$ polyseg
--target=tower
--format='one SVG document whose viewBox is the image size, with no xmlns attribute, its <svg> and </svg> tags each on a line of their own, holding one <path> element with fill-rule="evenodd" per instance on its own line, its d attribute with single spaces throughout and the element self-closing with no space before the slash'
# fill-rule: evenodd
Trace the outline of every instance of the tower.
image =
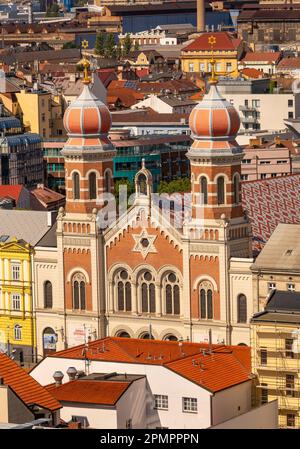
<svg viewBox="0 0 300 449">
<path fill-rule="evenodd" d="M 202 32 L 205 31 L 205 0 L 197 0 L 197 30 L 198 32 Z"/>
<path fill-rule="evenodd" d="M 108 133 L 111 126 L 111 117 L 108 108 L 91 91 L 90 84 L 91 80 L 88 74 L 89 62 L 84 58 L 80 63 L 84 67 L 83 90 L 80 96 L 68 106 L 64 116 L 64 125 L 68 135 L 68 139 L 62 151 L 65 161 L 66 197 L 66 207 L 59 210 L 57 222 L 57 236 L 58 258 L 59 284 L 62 290 L 61 295 L 64 299 L 64 324 L 65 346 L 86 342 L 90 338 L 100 338 L 105 335 L 105 319 L 104 272 L 102 234 L 97 221 L 97 212 L 105 203 L 105 194 L 113 193 L 113 158 L 115 154 L 115 149 L 108 137 Z"/>
<path fill-rule="evenodd" d="M 232 320 L 233 313 L 231 301 L 230 268 L 230 261 L 232 257 L 245 259 L 252 257 L 250 224 L 242 209 L 240 181 L 241 177 L 241 163 L 243 156 L 242 148 L 237 144 L 235 138 L 240 126 L 240 122 L 238 114 L 234 107 L 220 95 L 214 70 L 215 62 L 212 58 L 212 75 L 208 92 L 203 99 L 193 110 L 190 115 L 189 124 L 194 141 L 187 154 L 191 167 L 191 219 L 185 223 L 184 230 L 184 278 L 189 280 L 189 289 L 185 286 L 185 297 L 190 296 L 191 312 L 191 319 L 196 320 L 200 315 L 198 338 L 201 338 L 201 330 L 213 326 L 213 335 L 218 335 L 219 342 L 223 341 L 230 345 L 233 331 Z M 203 305 L 204 311 L 199 310 Z M 213 320 L 210 325 L 209 319 Z"/>
</svg>

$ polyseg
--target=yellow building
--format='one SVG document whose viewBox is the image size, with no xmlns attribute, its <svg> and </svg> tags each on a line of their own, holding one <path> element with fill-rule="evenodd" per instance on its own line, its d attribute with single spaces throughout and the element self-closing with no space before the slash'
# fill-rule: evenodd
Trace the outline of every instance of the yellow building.
<svg viewBox="0 0 300 449">
<path fill-rule="evenodd" d="M 278 399 L 279 428 L 300 428 L 300 292 L 282 291 L 273 290 L 269 297 L 265 310 L 253 316 L 251 324 L 252 371 L 257 377 L 258 382 L 256 388 L 257 392 L 256 397 L 258 403 L 266 403 Z"/>
<path fill-rule="evenodd" d="M 233 76 L 238 76 L 238 63 L 242 56 L 244 47 L 243 41 L 234 37 L 233 35 L 227 32 L 204 32 L 192 42 L 181 50 L 181 59 L 182 71 L 186 73 L 194 72 L 211 73 L 211 65 L 212 53 L 216 63 L 215 68 L 217 72 L 221 72 Z"/>
<path fill-rule="evenodd" d="M 49 138 L 63 135 L 64 131 L 62 115 L 62 102 L 55 102 L 50 92 L 42 90 L 28 89 L 24 89 L 20 90 L 16 89 L 12 92 L 0 93 L 0 99 L 4 106 L 11 114 L 19 116 L 23 122 L 26 131 L 40 134 L 44 138 Z"/>
<path fill-rule="evenodd" d="M 34 359 L 36 343 L 35 332 L 35 319 L 33 307 L 32 280 L 31 262 L 33 253 L 33 248 L 23 240 L 20 240 L 3 235 L 1 236 L 0 251 L 0 271 L 1 275 L 0 286 L 0 348 L 10 353 L 14 352 L 15 360 L 23 361 L 29 363 Z"/>
</svg>

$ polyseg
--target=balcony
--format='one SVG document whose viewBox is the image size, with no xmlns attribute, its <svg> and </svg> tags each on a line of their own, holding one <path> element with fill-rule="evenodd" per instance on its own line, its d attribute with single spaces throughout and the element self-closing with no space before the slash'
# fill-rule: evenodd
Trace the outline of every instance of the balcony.
<svg viewBox="0 0 300 449">
<path fill-rule="evenodd" d="M 251 112 L 252 110 L 252 112 L 257 110 L 258 109 L 252 106 L 244 105 L 240 105 L 239 107 L 239 111 L 244 112 L 248 112 L 246 111 Z"/>
<path fill-rule="evenodd" d="M 242 117 L 241 120 L 242 123 L 250 123 L 248 124 L 258 123 L 259 121 L 260 120 L 256 117 L 252 117 L 254 116 L 250 117 Z"/>
</svg>

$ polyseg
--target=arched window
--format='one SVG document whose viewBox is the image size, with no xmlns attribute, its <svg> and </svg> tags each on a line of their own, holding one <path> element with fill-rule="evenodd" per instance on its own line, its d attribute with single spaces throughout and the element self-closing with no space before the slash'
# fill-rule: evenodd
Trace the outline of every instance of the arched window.
<svg viewBox="0 0 300 449">
<path fill-rule="evenodd" d="M 168 341 L 178 341 L 178 339 L 175 335 L 171 334 L 167 334 L 163 339 L 163 340 Z"/>
<path fill-rule="evenodd" d="M 147 195 L 147 181 L 146 177 L 142 172 L 138 177 L 137 184 L 138 182 L 138 193 L 142 194 L 143 195 Z"/>
<path fill-rule="evenodd" d="M 132 310 L 131 299 L 131 285 L 129 276 L 127 271 L 126 270 L 122 270 L 117 273 L 115 280 L 115 284 L 117 287 L 117 306 L 119 311 L 123 311 L 128 312 Z"/>
<path fill-rule="evenodd" d="M 85 310 L 86 308 L 86 281 L 84 275 L 81 273 L 76 273 L 73 277 L 72 281 L 73 297 L 73 309 L 76 310 Z"/>
<path fill-rule="evenodd" d="M 79 174 L 76 172 L 74 172 L 72 176 L 73 184 L 73 199 L 76 200 L 80 199 L 80 181 Z"/>
<path fill-rule="evenodd" d="M 200 284 L 199 289 L 199 314 L 201 319 L 213 319 L 213 289 L 211 283 L 207 281 L 204 281 Z"/>
<path fill-rule="evenodd" d="M 247 299 L 245 295 L 244 294 L 240 294 L 237 299 L 237 321 L 240 323 L 246 323 L 247 321 Z"/>
<path fill-rule="evenodd" d="M 155 290 L 154 277 L 149 271 L 145 271 L 139 278 L 138 282 L 140 295 L 141 299 L 141 303 L 142 313 L 155 313 L 156 308 L 155 305 Z"/>
<path fill-rule="evenodd" d="M 44 308 L 52 308 L 53 306 L 53 297 L 52 288 L 52 284 L 50 281 L 46 281 L 44 284 Z"/>
<path fill-rule="evenodd" d="M 105 175 L 105 184 L 104 189 L 105 187 L 105 192 L 106 192 L 110 193 L 111 191 L 111 176 L 109 170 L 106 170 Z"/>
<path fill-rule="evenodd" d="M 143 339 L 149 339 L 154 340 L 154 338 L 152 334 L 150 335 L 151 334 L 147 332 L 145 333 L 144 333 L 138 338 Z"/>
<path fill-rule="evenodd" d="M 180 296 L 179 279 L 176 275 L 172 272 L 167 274 L 164 278 L 162 283 L 163 289 L 165 293 L 165 313 L 173 315 L 180 315 Z"/>
<path fill-rule="evenodd" d="M 217 180 L 217 201 L 218 205 L 224 204 L 225 202 L 225 180 L 223 176 L 220 176 Z"/>
<path fill-rule="evenodd" d="M 56 350 L 57 338 L 57 335 L 53 329 L 49 327 L 48 327 L 44 329 L 43 334 L 43 353 L 45 357 L 49 353 L 57 351 Z"/>
<path fill-rule="evenodd" d="M 235 174 L 233 180 L 233 200 L 234 204 L 238 204 L 240 202 L 239 199 L 239 178 L 237 174 Z"/>
<path fill-rule="evenodd" d="M 97 173 L 93 172 L 89 174 L 89 198 L 92 200 L 97 198 L 97 181 L 96 174 Z"/>
<path fill-rule="evenodd" d="M 207 178 L 204 176 L 203 175 L 200 179 L 200 186 L 202 197 L 203 204 L 208 204 L 208 197 Z"/>
<path fill-rule="evenodd" d="M 22 327 L 20 325 L 16 324 L 14 327 L 14 340 L 22 340 Z"/>
<path fill-rule="evenodd" d="M 118 332 L 116 336 L 122 338 L 130 338 L 130 335 L 125 331 L 121 331 L 119 332 Z"/>
</svg>

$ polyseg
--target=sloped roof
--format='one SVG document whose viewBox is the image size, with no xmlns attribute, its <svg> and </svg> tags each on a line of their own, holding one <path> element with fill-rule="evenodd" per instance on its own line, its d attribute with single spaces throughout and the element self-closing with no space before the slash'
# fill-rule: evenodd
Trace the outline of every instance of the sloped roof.
<svg viewBox="0 0 300 449">
<path fill-rule="evenodd" d="M 272 63 L 276 62 L 280 59 L 281 53 L 282 52 L 248 52 L 242 60 L 241 62 L 263 62 Z"/>
<path fill-rule="evenodd" d="M 33 246 L 42 238 L 49 229 L 48 216 L 49 212 L 39 211 L 15 210 L 8 210 L 0 209 L 0 235 L 7 235 L 14 236 L 17 238 L 21 238 Z"/>
<path fill-rule="evenodd" d="M 52 411 L 62 408 L 59 402 L 42 386 L 5 354 L 0 353 L 0 377 L 2 377 L 5 385 L 8 385 L 20 398 L 27 406 L 34 405 L 34 404 Z"/>
<path fill-rule="evenodd" d="M 116 403 L 128 388 L 131 383 L 130 381 L 126 382 L 119 382 L 84 380 L 75 380 L 63 384 L 57 387 L 55 384 L 50 385 L 46 387 L 47 391 L 51 393 L 58 401 L 65 401 L 70 402 L 103 405 L 115 405 Z"/>
<path fill-rule="evenodd" d="M 22 185 L 0 185 L 0 198 L 11 198 L 15 200 L 16 202 L 17 203 L 21 194 L 21 193 L 24 188 L 24 186 Z"/>
<path fill-rule="evenodd" d="M 270 238 L 276 227 L 280 223 L 287 223 L 289 224 L 300 223 L 300 174 L 295 174 L 286 176 L 246 182 L 242 182 L 242 203 L 243 207 L 251 221 L 255 249 L 260 250 Z"/>
<path fill-rule="evenodd" d="M 300 69 L 300 57 L 291 57 L 287 58 L 283 58 L 279 63 L 277 67 L 279 71 L 279 69 Z"/>
<path fill-rule="evenodd" d="M 214 48 L 217 51 L 232 51 L 237 49 L 240 45 L 242 41 L 241 39 L 237 39 L 233 37 L 230 33 L 226 32 L 206 32 L 197 38 L 190 44 L 182 49 L 182 51 L 211 51 L 211 45 L 209 42 L 209 37 L 215 37 L 216 41 Z"/>
<path fill-rule="evenodd" d="M 113 337 L 108 337 L 103 339 L 90 342 L 88 348 L 82 345 L 54 353 L 51 357 L 78 359 L 88 358 L 94 361 L 105 361 L 153 365 L 161 365 L 212 392 L 216 392 L 249 380 L 251 368 L 249 347 L 216 345 L 212 345 L 211 354 L 207 343 L 200 343 L 176 342 L 153 340 L 133 339 Z"/>
<path fill-rule="evenodd" d="M 300 272 L 300 224 L 289 224 L 279 223 L 263 249 L 258 256 L 254 264 L 255 269 L 277 269 L 289 271 L 289 272 L 295 270 Z"/>
</svg>

